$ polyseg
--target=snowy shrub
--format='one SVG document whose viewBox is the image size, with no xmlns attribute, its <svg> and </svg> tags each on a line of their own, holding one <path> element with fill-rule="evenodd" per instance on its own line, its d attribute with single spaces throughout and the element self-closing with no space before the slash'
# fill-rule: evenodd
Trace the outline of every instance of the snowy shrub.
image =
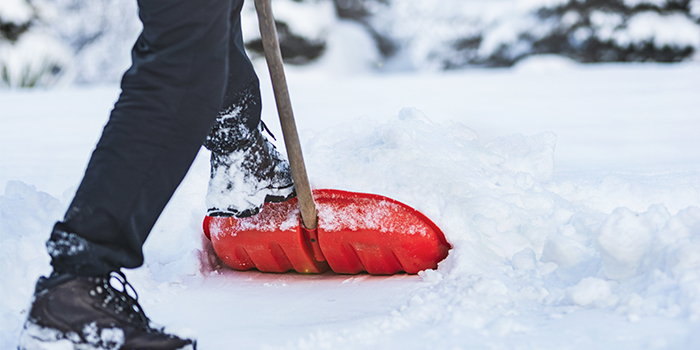
<svg viewBox="0 0 700 350">
<path fill-rule="evenodd" d="M 70 51 L 58 40 L 49 34 L 42 22 L 43 17 L 49 9 L 41 3 L 31 3 L 26 0 L 4 0 L 0 5 L 0 87 L 21 87 L 50 86 L 71 80 L 71 70 L 72 56 Z"/>
<path fill-rule="evenodd" d="M 136 1 L 132 0 L 51 0 L 55 8 L 55 15 L 50 24 L 51 31 L 60 37 L 72 50 L 75 56 L 75 65 L 81 68 L 76 77 L 78 83 L 105 82 L 117 82 L 123 73 L 131 64 L 131 49 L 141 29 Z"/>
<path fill-rule="evenodd" d="M 30 24 L 34 17 L 35 13 L 34 9 L 24 0 L 8 0 L 0 5 L 0 34 L 3 39 L 14 41 L 18 39 L 18 37 L 29 29 Z"/>
<path fill-rule="evenodd" d="M 372 14 L 379 12 L 383 8 L 385 8 L 389 0 L 335 0 L 336 11 L 339 18 L 350 19 L 362 23 L 370 33 L 374 39 L 380 52 L 386 56 L 393 55 L 397 50 L 396 44 L 387 36 L 383 35 L 373 28 L 369 20 Z"/>
<path fill-rule="evenodd" d="M 511 65 L 528 56 L 542 54 L 560 54 L 579 62 L 620 62 L 639 61 L 678 62 L 694 56 L 700 49 L 700 0 L 364 0 L 272 0 L 283 58 L 289 64 L 319 63 L 345 71 L 344 64 L 353 67 L 379 66 L 389 70 L 438 70 L 477 66 L 499 67 Z M 48 86 L 74 80 L 79 83 L 116 82 L 130 65 L 130 50 L 141 29 L 136 0 L 2 0 L 0 6 L 0 86 Z M 253 1 L 245 1 L 242 15 L 243 37 L 250 56 L 259 57 L 263 52 Z M 368 36 L 373 41 L 374 49 L 364 45 Z M 329 46 L 337 47 L 327 59 L 319 60 L 329 53 Z M 355 21 L 351 27 L 347 20 Z"/>
<path fill-rule="evenodd" d="M 335 13 L 332 0 L 276 0 L 272 1 L 281 52 L 286 63 L 300 64 L 307 63 L 321 56 L 325 51 L 327 38 L 330 28 L 335 22 Z M 242 18 L 243 34 L 247 49 L 254 55 L 263 55 L 263 49 L 258 26 L 257 16 L 253 2 L 249 1 L 244 3 L 244 8 L 242 12 Z"/>
<path fill-rule="evenodd" d="M 18 86 L 52 85 L 72 65 L 81 69 L 75 72 L 74 80 L 79 83 L 116 82 L 131 63 L 130 51 L 142 27 L 138 17 L 137 2 L 132 0 L 3 0 L 0 4 L 0 59 L 2 63 L 3 85 Z M 283 57 L 287 63 L 307 63 L 321 56 L 326 48 L 326 36 L 336 17 L 332 0 L 273 0 Z M 262 54 L 262 50 L 255 9 L 252 1 L 246 1 L 242 15 L 243 32 L 246 44 L 252 55 Z M 28 34 L 35 31 L 35 35 Z"/>
<path fill-rule="evenodd" d="M 542 20 L 556 23 L 556 27 L 547 35 L 539 38 L 523 36 L 531 44 L 533 53 L 559 53 L 583 62 L 638 61 L 677 62 L 689 57 L 698 50 L 700 43 L 700 27 L 697 16 L 691 14 L 690 0 L 622 0 L 612 1 L 592 0 L 578 1 L 572 0 L 563 5 L 541 9 L 537 14 Z"/>
<path fill-rule="evenodd" d="M 472 65 L 489 66 L 509 66 L 529 55 L 554 53 L 564 55 L 580 62 L 616 62 L 642 61 L 675 62 L 691 57 L 700 48 L 700 0 L 503 0 L 497 1 L 475 0 L 446 0 L 438 2 L 427 0 L 403 1 L 393 0 L 336 0 L 337 13 L 343 18 L 350 18 L 361 22 L 373 33 L 381 52 L 402 69 L 449 69 Z"/>
</svg>

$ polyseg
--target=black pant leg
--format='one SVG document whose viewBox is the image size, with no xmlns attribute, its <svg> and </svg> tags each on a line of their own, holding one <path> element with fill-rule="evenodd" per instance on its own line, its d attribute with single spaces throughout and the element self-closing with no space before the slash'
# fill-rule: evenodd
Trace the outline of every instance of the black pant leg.
<svg viewBox="0 0 700 350">
<path fill-rule="evenodd" d="M 231 13 L 230 20 L 232 31 L 229 44 L 229 71 L 224 98 L 219 115 L 204 144 L 211 151 L 220 154 L 226 154 L 247 147 L 252 141 L 251 132 L 259 127 L 261 116 L 261 97 L 258 78 L 246 53 L 241 30 L 240 15 L 244 0 L 234 0 Z"/>
<path fill-rule="evenodd" d="M 163 209 L 188 170 L 216 117 L 222 103 L 228 71 L 228 54 L 231 29 L 230 24 L 231 0 L 139 0 L 139 12 L 144 28 L 132 51 L 133 66 L 123 75 L 121 94 L 92 156 L 83 179 L 63 221 L 57 224 L 47 245 L 55 271 L 86 275 L 104 274 L 122 267 L 133 268 L 143 264 L 142 245 Z"/>
</svg>

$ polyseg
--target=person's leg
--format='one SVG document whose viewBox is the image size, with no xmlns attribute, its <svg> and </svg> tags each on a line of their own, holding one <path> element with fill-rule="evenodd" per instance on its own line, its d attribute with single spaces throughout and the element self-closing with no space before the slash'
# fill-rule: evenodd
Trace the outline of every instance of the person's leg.
<svg viewBox="0 0 700 350">
<path fill-rule="evenodd" d="M 72 344 L 89 347 L 136 349 L 176 349 L 192 346 L 192 342 L 175 337 L 152 328 L 136 300 L 127 293 L 128 285 L 119 269 L 139 266 L 143 263 L 142 246 L 157 218 L 188 170 L 215 119 L 222 102 L 228 70 L 228 53 L 231 0 L 139 0 L 139 12 L 144 28 L 132 51 L 133 65 L 122 77 L 122 91 L 88 165 L 84 177 L 63 221 L 57 223 L 47 244 L 54 270 L 50 279 L 40 279 L 20 343 L 20 349 L 40 348 L 48 343 L 72 348 Z M 124 288 L 114 288 L 115 276 Z"/>
<path fill-rule="evenodd" d="M 260 132 L 265 128 L 261 120 L 261 99 L 258 79 L 246 54 L 240 26 L 240 10 L 244 1 L 235 0 L 231 18 L 232 33 L 229 48 L 229 73 L 225 97 L 216 122 L 207 138 L 205 145 L 211 152 L 211 176 L 206 201 L 209 216 L 230 216 L 243 217 L 257 214 L 264 202 L 278 202 L 288 200 L 295 195 L 289 164 Z"/>
<path fill-rule="evenodd" d="M 217 115 L 226 83 L 229 27 L 229 0 L 186 1 L 140 0 L 139 6 L 144 28 L 133 49 L 133 65 L 123 76 L 121 94 L 92 156 L 83 179 L 63 221 L 57 224 L 48 244 L 55 272 L 85 275 L 103 274 L 123 267 L 131 268 L 141 266 L 143 259 L 141 247 L 161 212 L 188 170 Z"/>
</svg>

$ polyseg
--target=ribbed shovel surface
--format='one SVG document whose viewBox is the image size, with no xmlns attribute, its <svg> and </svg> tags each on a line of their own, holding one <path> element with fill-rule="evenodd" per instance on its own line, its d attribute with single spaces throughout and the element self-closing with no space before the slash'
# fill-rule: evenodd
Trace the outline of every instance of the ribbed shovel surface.
<svg viewBox="0 0 700 350">
<path fill-rule="evenodd" d="M 259 214 L 248 218 L 232 218 L 206 217 L 204 221 L 204 232 L 209 237 L 218 256 L 230 267 L 239 270 L 257 269 L 266 272 L 284 272 L 292 270 L 302 273 L 320 273 L 331 269 L 336 273 L 355 274 L 365 271 L 371 274 L 387 275 L 403 271 L 413 274 L 426 269 L 434 269 L 447 255 L 450 247 L 439 228 L 423 214 L 404 204 L 380 195 L 325 189 L 313 191 L 319 218 L 317 230 L 305 230 L 300 224 L 298 206 L 296 199 L 281 203 L 266 203 Z"/>
</svg>

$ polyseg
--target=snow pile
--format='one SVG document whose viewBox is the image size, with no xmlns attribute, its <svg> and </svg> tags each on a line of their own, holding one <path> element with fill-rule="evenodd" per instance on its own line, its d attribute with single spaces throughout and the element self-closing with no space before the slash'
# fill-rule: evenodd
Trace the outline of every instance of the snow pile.
<svg viewBox="0 0 700 350">
<path fill-rule="evenodd" d="M 415 109 L 403 109 L 397 118 L 385 124 L 356 123 L 334 130 L 327 130 L 310 138 L 308 145 L 310 174 L 316 174 L 314 185 L 318 187 L 342 187 L 381 193 L 413 205 L 425 213 L 440 226 L 454 248 L 437 271 L 426 271 L 421 275 L 430 286 L 417 293 L 409 303 L 389 317 L 339 332 L 319 332 L 288 346 L 302 348 L 357 348 L 360 344 L 378 347 L 390 341 L 392 346 L 403 345 L 398 334 L 411 334 L 410 338 L 451 339 L 459 333 L 485 347 L 492 337 L 505 338 L 506 344 L 515 345 L 518 337 L 540 333 L 535 323 L 544 321 L 533 315 L 533 310 L 556 319 L 591 309 L 637 321 L 644 317 L 664 317 L 692 322 L 700 321 L 700 208 L 693 206 L 672 214 L 660 203 L 639 214 L 621 206 L 609 214 L 576 198 L 566 198 L 558 182 L 552 180 L 555 136 L 549 132 L 531 136 L 509 135 L 481 145 L 475 132 L 458 123 L 435 124 Z M 649 339 L 641 337 L 633 344 L 646 345 Z M 673 346 L 688 346 L 682 336 Z M 553 337 L 552 342 L 564 345 L 566 339 Z M 700 193 L 700 185 L 696 184 L 688 190 Z"/>
<path fill-rule="evenodd" d="M 48 234 L 56 220 L 62 216 L 65 208 L 58 200 L 45 193 L 37 191 L 35 187 L 23 183 L 19 181 L 8 181 L 0 198 L 0 279 L 5 282 L 0 284 L 0 293 L 2 297 L 0 303 L 0 323 L 4 326 L 0 339 L 0 348 L 9 349 L 16 347 L 17 336 L 20 328 L 26 318 L 27 304 L 34 290 L 33 282 L 26 281 L 29 278 L 34 279 L 41 275 L 45 275 L 51 272 L 49 257 L 43 244 L 48 238 Z"/>
<path fill-rule="evenodd" d="M 537 333 L 531 309 L 558 319 L 585 309 L 598 309 L 636 321 L 644 317 L 663 317 L 694 321 L 700 319 L 700 208 L 690 207 L 672 215 L 663 205 L 656 205 L 639 214 L 620 207 L 609 215 L 579 199 L 562 198 L 564 184 L 552 180 L 555 136 L 547 132 L 530 136 L 510 135 L 482 144 L 476 132 L 459 123 L 434 124 L 418 110 L 406 108 L 388 123 L 363 121 L 313 134 L 304 142 L 314 187 L 326 187 L 378 193 L 403 201 L 424 212 L 441 227 L 454 248 L 437 271 L 426 271 L 421 275 L 428 284 L 392 315 L 337 333 L 319 332 L 288 346 L 303 348 L 356 348 L 359 344 L 376 345 L 386 341 L 400 345 L 395 333 L 424 337 L 441 337 L 460 332 L 480 343 L 496 336 L 514 342 L 518 335 Z M 160 220 L 146 245 L 147 267 L 131 273 L 148 290 L 186 275 L 202 276 L 201 253 L 201 222 L 204 212 L 203 194 L 207 177 L 206 151 L 202 154 Z M 2 278 L 6 281 L 19 281 L 48 272 L 48 260 L 42 245 L 52 224 L 65 207 L 59 201 L 20 182 L 9 182 L 2 197 Z M 31 286 L 25 283 L 2 284 L 2 322 L 13 326 L 8 334 L 16 334 L 25 315 L 21 312 L 31 293 Z M 3 346 L 12 344 L 12 339 L 5 339 Z"/>
</svg>

